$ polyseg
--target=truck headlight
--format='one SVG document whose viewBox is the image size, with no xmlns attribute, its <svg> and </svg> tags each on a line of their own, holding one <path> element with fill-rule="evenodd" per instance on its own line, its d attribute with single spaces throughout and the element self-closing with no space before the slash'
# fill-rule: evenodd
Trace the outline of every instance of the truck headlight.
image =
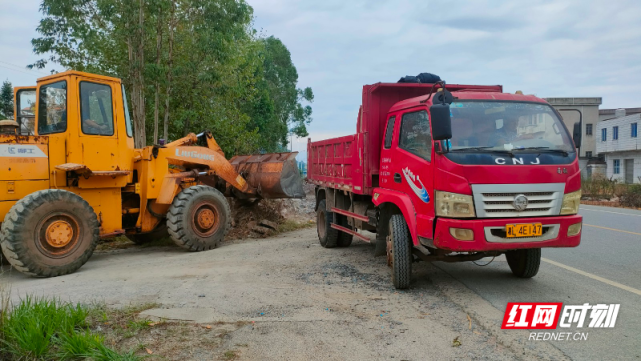
<svg viewBox="0 0 641 361">
<path fill-rule="evenodd" d="M 577 214 L 579 209 L 580 202 L 581 196 L 581 190 L 565 194 L 563 198 L 560 214 L 565 215 Z"/>
<path fill-rule="evenodd" d="M 475 217 L 474 205 L 472 196 L 441 191 L 436 190 L 435 193 L 435 212 L 437 216 L 456 218 L 466 218 Z"/>
</svg>

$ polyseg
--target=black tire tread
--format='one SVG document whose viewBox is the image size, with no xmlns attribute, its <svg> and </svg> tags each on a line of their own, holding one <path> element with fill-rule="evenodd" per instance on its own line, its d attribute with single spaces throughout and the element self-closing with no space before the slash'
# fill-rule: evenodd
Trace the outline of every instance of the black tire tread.
<svg viewBox="0 0 641 361">
<path fill-rule="evenodd" d="M 411 282 L 412 264 L 413 259 L 411 251 L 410 236 L 406 222 L 402 214 L 396 214 L 391 216 L 390 221 L 390 226 L 392 229 L 394 242 L 392 243 L 394 259 L 392 273 L 393 271 L 393 284 L 396 289 L 405 289 L 409 288 Z"/>
<path fill-rule="evenodd" d="M 320 237 L 320 233 L 318 233 L 319 240 L 322 247 L 327 248 L 334 248 L 338 246 L 339 233 L 343 233 L 331 227 L 334 217 L 334 213 L 326 210 L 326 200 L 324 199 L 319 202 L 317 213 L 318 212 L 325 212 L 325 228 L 326 240 L 324 240 Z M 323 225 L 317 224 L 317 228 Z"/>
<path fill-rule="evenodd" d="M 92 255 L 99 241 L 100 224 L 93 209 L 86 200 L 74 193 L 65 190 L 53 189 L 46 189 L 32 193 L 17 202 L 5 216 L 0 234 L 0 245 L 7 260 L 18 271 L 34 277 L 54 277 L 72 273 L 84 265 Z M 33 261 L 24 246 L 24 241 L 20 235 L 20 230 L 32 226 L 25 224 L 27 215 L 35 211 L 38 206 L 56 201 L 76 202 L 81 209 L 81 214 L 87 214 L 89 224 L 93 231 L 92 243 L 82 255 L 68 265 L 57 267 L 42 267 Z"/>
<path fill-rule="evenodd" d="M 523 249 L 506 252 L 506 259 L 511 270 L 514 275 L 521 278 L 532 278 L 538 273 L 540 265 L 541 255 L 541 248 L 535 248 L 533 249 Z"/>
<path fill-rule="evenodd" d="M 203 251 L 212 249 L 217 247 L 219 243 L 227 234 L 231 227 L 231 211 L 229 203 L 222 193 L 216 189 L 212 187 L 204 185 L 198 185 L 184 189 L 176 196 L 171 205 L 167 214 L 167 230 L 172 240 L 179 246 L 190 251 Z M 225 216 L 224 232 L 221 238 L 217 239 L 215 243 L 207 245 L 202 245 L 196 244 L 190 239 L 183 226 L 182 216 L 186 210 L 187 202 L 194 198 L 208 193 L 219 199 L 223 205 Z"/>
</svg>

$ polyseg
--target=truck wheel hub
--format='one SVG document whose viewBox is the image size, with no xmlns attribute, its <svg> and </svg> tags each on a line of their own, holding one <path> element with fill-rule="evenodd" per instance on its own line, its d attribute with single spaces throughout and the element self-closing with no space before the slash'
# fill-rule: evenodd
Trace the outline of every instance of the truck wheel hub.
<svg viewBox="0 0 641 361">
<path fill-rule="evenodd" d="M 72 225 L 65 221 L 58 220 L 53 222 L 47 227 L 46 234 L 46 240 L 49 245 L 56 248 L 60 248 L 64 247 L 70 243 L 73 239 L 74 233 Z"/>
</svg>

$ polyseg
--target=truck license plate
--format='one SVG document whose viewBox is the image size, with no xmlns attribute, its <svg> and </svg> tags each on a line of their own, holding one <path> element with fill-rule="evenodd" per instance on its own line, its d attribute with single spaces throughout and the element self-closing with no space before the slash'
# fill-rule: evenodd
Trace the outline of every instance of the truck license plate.
<svg viewBox="0 0 641 361">
<path fill-rule="evenodd" d="M 542 235 L 542 224 L 538 223 L 532 224 L 510 224 L 506 225 L 506 233 L 508 238 L 525 237 L 534 237 Z"/>
</svg>

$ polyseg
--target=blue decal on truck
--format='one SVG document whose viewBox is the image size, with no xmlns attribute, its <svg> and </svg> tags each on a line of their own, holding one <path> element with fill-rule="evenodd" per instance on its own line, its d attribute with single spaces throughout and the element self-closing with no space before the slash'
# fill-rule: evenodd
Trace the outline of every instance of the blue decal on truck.
<svg viewBox="0 0 641 361">
<path fill-rule="evenodd" d="M 425 187 L 419 177 L 414 175 L 408 167 L 403 169 L 403 174 L 410 187 L 417 196 L 425 203 L 429 203 L 430 199 L 429 195 Z M 420 185 L 420 188 L 416 183 L 417 181 Z"/>
</svg>

